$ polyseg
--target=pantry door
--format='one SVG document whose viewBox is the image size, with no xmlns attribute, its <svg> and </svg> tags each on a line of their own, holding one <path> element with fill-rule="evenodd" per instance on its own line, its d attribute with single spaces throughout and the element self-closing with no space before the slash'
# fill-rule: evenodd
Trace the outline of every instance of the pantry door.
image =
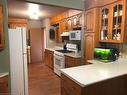
<svg viewBox="0 0 127 95">
<path fill-rule="evenodd" d="M 30 55 L 31 59 L 31 62 L 29 63 L 38 63 L 43 61 L 44 55 L 44 30 L 43 29 L 35 28 L 31 28 L 30 31 L 30 44 L 31 48 L 30 53 L 31 57 Z"/>
</svg>

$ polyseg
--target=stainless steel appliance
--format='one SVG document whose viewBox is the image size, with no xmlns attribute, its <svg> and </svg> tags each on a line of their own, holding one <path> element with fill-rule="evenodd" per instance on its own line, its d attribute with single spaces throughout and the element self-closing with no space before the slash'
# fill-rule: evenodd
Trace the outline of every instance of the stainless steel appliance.
<svg viewBox="0 0 127 95">
<path fill-rule="evenodd" d="M 55 50 L 54 55 L 54 72 L 58 75 L 60 76 L 61 74 L 60 69 L 66 68 L 65 67 L 65 55 L 64 57 L 65 53 L 77 52 L 77 46 L 74 44 L 67 44 L 66 47 L 67 45 L 67 49 L 63 50 L 65 49 L 57 50 Z"/>
<path fill-rule="evenodd" d="M 70 31 L 69 40 L 81 40 L 81 30 L 72 30 L 74 31 Z"/>
</svg>

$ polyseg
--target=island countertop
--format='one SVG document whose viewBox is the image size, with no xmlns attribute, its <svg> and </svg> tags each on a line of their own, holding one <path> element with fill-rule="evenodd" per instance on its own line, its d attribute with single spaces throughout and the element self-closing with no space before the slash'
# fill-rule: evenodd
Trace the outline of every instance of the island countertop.
<svg viewBox="0 0 127 95">
<path fill-rule="evenodd" d="M 125 75 L 127 74 L 127 64 L 123 63 L 117 63 L 113 64 L 96 64 L 86 65 L 75 67 L 65 69 L 61 69 L 62 74 L 63 74 L 78 84 L 82 87 L 86 87 L 85 86 L 93 84 L 99 82 L 113 78 L 120 76 Z"/>
</svg>

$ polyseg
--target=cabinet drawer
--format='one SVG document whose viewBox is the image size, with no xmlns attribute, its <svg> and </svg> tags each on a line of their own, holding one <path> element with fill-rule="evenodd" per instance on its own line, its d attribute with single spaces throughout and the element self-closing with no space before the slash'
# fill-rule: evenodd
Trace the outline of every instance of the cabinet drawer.
<svg viewBox="0 0 127 95">
<path fill-rule="evenodd" d="M 67 94 L 68 95 L 81 95 L 81 87 L 77 84 L 65 76 L 63 75 L 60 77 L 62 78 L 61 82 L 62 86 L 63 89 L 64 87 L 63 91 L 64 89 Z M 64 94 L 63 93 L 63 95 L 64 95 Z"/>
</svg>

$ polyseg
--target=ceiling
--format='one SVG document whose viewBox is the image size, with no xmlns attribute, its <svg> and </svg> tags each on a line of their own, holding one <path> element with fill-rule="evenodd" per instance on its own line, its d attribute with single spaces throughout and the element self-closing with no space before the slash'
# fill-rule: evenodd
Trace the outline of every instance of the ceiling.
<svg viewBox="0 0 127 95">
<path fill-rule="evenodd" d="M 10 2 L 8 2 L 8 7 L 9 17 L 13 17 L 24 18 L 30 19 L 29 16 L 29 12 L 28 14 L 29 7 L 32 3 L 20 1 L 14 0 L 10 0 Z M 39 19 L 41 20 L 45 18 L 51 17 L 60 13 L 67 10 L 67 8 L 58 7 L 52 6 L 43 5 L 39 5 L 40 15 Z"/>
</svg>

